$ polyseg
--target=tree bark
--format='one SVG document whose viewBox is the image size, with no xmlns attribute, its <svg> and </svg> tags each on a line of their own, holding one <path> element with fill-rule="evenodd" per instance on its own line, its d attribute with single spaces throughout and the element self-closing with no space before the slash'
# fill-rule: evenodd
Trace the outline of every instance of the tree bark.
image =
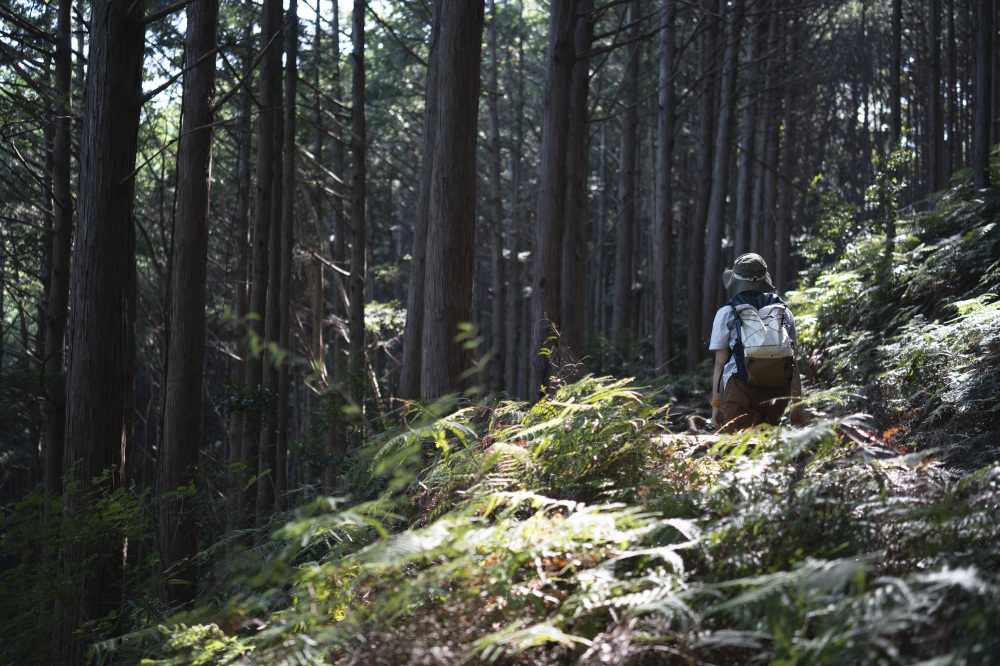
<svg viewBox="0 0 1000 666">
<path fill-rule="evenodd" d="M 536 401 L 548 382 L 550 357 L 542 353 L 547 341 L 559 329 L 561 264 L 564 229 L 566 169 L 566 149 L 568 138 L 569 95 L 575 58 L 573 40 L 577 0 L 555 0 L 551 3 L 542 126 L 542 137 L 533 270 L 530 326 L 531 333 L 528 399 Z"/>
<path fill-rule="evenodd" d="M 654 324 L 653 328 L 655 373 L 662 376 L 672 374 L 673 343 L 673 247 L 672 238 L 673 216 L 672 204 L 673 194 L 673 161 L 675 106 L 675 83 L 676 37 L 674 23 L 676 19 L 676 0 L 663 0 L 663 17 L 660 29 L 659 85 L 657 125 L 655 218 L 653 263 L 654 267 Z"/>
<path fill-rule="evenodd" d="M 215 81 L 216 66 L 213 51 L 216 46 L 218 19 L 218 0 L 196 0 L 188 5 L 182 111 L 182 132 L 178 154 L 178 184 L 176 220 L 174 225 L 169 315 L 169 343 L 160 459 L 162 463 L 162 493 L 171 493 L 196 481 L 195 471 L 202 440 L 202 383 L 205 336 L 205 296 L 207 260 L 209 197 L 211 179 Z M 182 497 L 162 503 L 161 520 L 164 568 L 171 568 L 186 583 L 169 586 L 174 601 L 193 600 L 196 591 L 193 572 L 177 567 L 186 561 L 192 566 L 197 550 L 199 517 L 194 515 L 193 497 Z"/>
<path fill-rule="evenodd" d="M 751 251 L 750 238 L 752 187 L 755 160 L 760 158 L 755 154 L 755 142 L 760 93 L 759 88 L 760 67 L 758 61 L 758 49 L 760 33 L 763 22 L 755 17 L 750 23 L 747 47 L 746 60 L 749 65 L 748 83 L 746 87 L 741 124 L 742 131 L 737 162 L 736 208 L 734 218 L 733 248 L 735 257 Z"/>
<path fill-rule="evenodd" d="M 353 401 L 360 407 L 364 402 L 366 355 L 364 317 L 366 262 L 366 189 L 367 155 L 365 56 L 364 52 L 365 44 L 364 19 L 367 3 L 363 0 L 354 0 L 352 35 L 353 48 L 352 59 L 352 123 L 351 144 L 352 166 L 351 195 L 351 223 L 350 276 L 348 282 L 349 303 L 348 307 L 349 331 L 348 384 Z"/>
<path fill-rule="evenodd" d="M 257 469 L 257 494 L 256 513 L 258 526 L 266 523 L 273 511 L 277 469 L 277 442 L 279 398 L 279 375 L 278 360 L 271 351 L 279 346 L 281 323 L 281 257 L 283 200 L 285 195 L 283 188 L 283 160 L 284 136 L 281 59 L 284 51 L 284 27 L 282 1 L 278 0 L 279 6 L 277 10 L 278 28 L 272 47 L 276 55 L 275 68 L 269 73 L 274 79 L 274 93 L 273 158 L 276 164 L 272 172 L 270 210 L 268 282 L 264 336 L 267 347 L 263 354 L 262 383 L 267 392 L 267 398 L 260 435 L 260 447 Z"/>
<path fill-rule="evenodd" d="M 499 88 L 499 68 L 497 50 L 497 20 L 495 0 L 488 0 L 489 21 L 487 30 L 488 70 L 487 113 L 489 137 L 489 177 L 490 196 L 488 209 L 489 213 L 491 244 L 490 261 L 492 281 L 491 339 L 490 386 L 491 390 L 501 390 L 504 385 L 506 342 L 506 323 L 504 319 L 506 283 L 505 273 L 502 186 L 501 166 L 502 162 L 498 100 L 501 94 Z"/>
<path fill-rule="evenodd" d="M 732 122 L 736 98 L 736 80 L 743 9 L 742 0 L 733 0 L 726 27 L 726 42 L 722 75 L 720 108 L 716 128 L 710 193 L 706 224 L 705 261 L 703 280 L 702 330 L 709 330 L 716 310 L 720 305 L 722 267 L 721 261 L 727 202 L 729 198 L 729 183 L 732 129 Z"/>
<path fill-rule="evenodd" d="M 978 27 L 976 35 L 976 55 L 974 67 L 974 116 L 972 162 L 974 186 L 977 190 L 988 187 L 990 183 L 988 170 L 991 145 L 990 140 L 993 119 L 991 107 L 992 97 L 991 89 L 993 74 L 993 47 L 994 33 L 993 22 L 994 16 L 992 0 L 976 0 L 974 19 Z"/>
<path fill-rule="evenodd" d="M 901 104 L 902 100 L 901 75 L 902 49 L 902 0 L 892 0 L 892 13 L 890 63 L 890 137 L 890 151 L 896 150 L 899 146 L 902 128 Z"/>
<path fill-rule="evenodd" d="M 509 271 L 509 283 L 506 293 L 506 318 L 505 389 L 515 396 L 524 396 L 519 391 L 519 377 L 520 359 L 525 356 L 525 346 L 517 343 L 521 324 L 521 264 L 519 256 L 521 249 L 522 214 L 520 205 L 521 179 L 521 160 L 524 138 L 524 47 L 521 38 L 521 5 L 519 1 L 517 50 L 518 56 L 518 72 L 513 72 L 513 66 L 508 63 L 508 72 L 514 99 L 511 119 L 513 144 L 508 156 L 510 216 L 511 222 L 507 241 L 510 254 Z"/>
<path fill-rule="evenodd" d="M 237 359 L 233 371 L 235 392 L 243 393 L 246 389 L 247 370 L 250 363 L 248 339 L 249 288 L 251 209 L 251 160 L 253 144 L 252 131 L 252 96 L 248 82 L 242 94 L 240 126 L 237 151 L 237 199 L 233 225 L 233 233 L 235 241 L 234 258 L 235 301 L 234 305 L 236 346 Z M 245 434 L 246 413 L 241 411 L 234 414 L 233 434 L 230 442 L 229 497 L 239 502 L 241 479 L 235 477 L 234 468 L 245 460 L 242 448 Z M 253 57 L 251 42 L 252 27 L 249 23 L 245 28 L 244 35 L 249 51 L 246 56 L 246 67 L 250 67 Z M 232 530 L 238 526 L 238 512 L 232 510 L 227 517 L 228 528 Z"/>
<path fill-rule="evenodd" d="M 944 121 L 941 90 L 942 71 L 941 64 L 941 0 L 930 0 L 928 8 L 928 35 L 929 67 L 927 84 L 928 100 L 928 114 L 927 118 L 928 134 L 928 184 L 931 192 L 938 190 L 944 183 L 945 177 L 944 168 L 945 164 L 944 151 Z"/>
<path fill-rule="evenodd" d="M 91 5 L 92 15 L 80 161 L 78 233 L 72 273 L 74 286 L 67 383 L 66 422 L 66 475 L 87 491 L 111 492 L 125 486 L 133 427 L 133 399 L 135 366 L 136 268 L 134 213 L 135 167 L 139 121 L 144 40 L 144 1 L 96 0 Z M 74 632 L 86 621 L 105 617 L 121 603 L 125 549 L 111 536 L 101 551 L 85 553 L 75 546 L 66 554 L 70 562 L 84 563 L 92 574 L 85 583 L 78 604 L 66 604 L 62 625 L 71 644 L 63 663 L 84 663 L 84 637 Z M 86 511 L 79 498 L 69 509 Z"/>
<path fill-rule="evenodd" d="M 277 0 L 265 0 L 262 12 L 261 35 L 261 49 L 267 49 L 260 62 L 259 91 L 258 137 L 252 246 L 248 336 L 258 343 L 264 341 L 265 321 L 267 316 L 269 277 L 269 249 L 271 242 L 272 208 L 274 181 L 276 106 L 277 98 L 280 94 L 280 52 L 273 42 L 281 25 L 281 3 Z M 251 476 L 258 473 L 260 453 L 260 428 L 264 406 L 256 404 L 251 407 L 250 423 L 245 424 L 241 458 L 245 466 L 244 477 L 238 481 L 238 487 L 244 487 Z M 246 391 L 259 391 L 262 384 L 264 359 L 255 352 L 247 355 Z M 240 521 L 247 521 L 256 514 L 256 486 L 242 490 L 237 499 L 237 507 L 241 514 Z"/>
<path fill-rule="evenodd" d="M 295 154 L 296 140 L 296 101 L 298 74 L 298 27 L 297 0 L 289 0 L 286 42 L 286 74 L 285 79 L 283 181 L 282 215 L 281 219 L 280 312 L 279 347 L 290 354 L 292 259 L 294 240 L 294 202 L 296 166 Z M 288 446 L 291 411 L 290 394 L 290 364 L 286 361 L 281 364 L 278 381 L 278 428 L 276 442 L 276 464 L 274 480 L 274 503 L 279 511 L 287 508 L 286 496 L 288 488 Z"/>
<path fill-rule="evenodd" d="M 432 23 L 426 89 L 422 144 L 422 154 L 411 258 L 409 288 L 407 298 L 407 319 L 403 345 L 403 362 L 399 381 L 398 396 L 405 400 L 414 400 L 421 397 L 422 349 L 423 344 L 425 276 L 430 191 L 433 168 L 433 154 L 438 123 L 437 66 L 438 42 L 440 38 L 440 12 L 438 3 L 432 3 Z"/>
<path fill-rule="evenodd" d="M 483 1 L 452 0 L 440 6 L 437 65 L 438 125 L 435 135 L 430 191 L 427 248 L 427 270 L 425 280 L 421 389 L 424 398 L 432 399 L 469 388 L 467 375 L 471 367 L 471 354 L 458 337 L 461 324 L 471 322 L 476 201 L 476 154 L 481 53 L 484 10 Z"/>
<path fill-rule="evenodd" d="M 709 0 L 709 14 L 703 20 L 710 21 L 707 29 L 703 32 L 699 57 L 701 62 L 701 93 L 698 106 L 699 124 L 698 169 L 699 176 L 698 193 L 694 217 L 689 220 L 690 259 L 687 278 L 688 290 L 687 296 L 688 316 L 687 343 L 687 370 L 694 372 L 706 352 L 702 344 L 702 319 L 703 277 L 705 261 L 704 247 L 707 215 L 711 188 L 711 168 L 715 129 L 716 92 L 719 81 L 715 71 L 715 55 L 718 39 L 718 17 L 719 0 Z"/>
<path fill-rule="evenodd" d="M 58 8 L 55 60 L 55 123 L 53 149 L 52 199 L 54 206 L 47 307 L 45 316 L 43 378 L 47 400 L 44 408 L 46 453 L 45 490 L 50 495 L 61 495 L 65 441 L 65 342 L 68 313 L 70 278 L 70 260 L 73 224 L 73 204 L 71 187 L 72 137 L 72 67 L 71 22 L 72 0 L 60 0 Z"/>
<path fill-rule="evenodd" d="M 567 188 L 565 210 L 565 236 L 563 245 L 560 310 L 559 318 L 562 325 L 562 342 L 574 361 L 582 357 L 585 310 L 587 250 L 586 237 L 587 205 L 587 181 L 589 173 L 589 115 L 588 102 L 590 71 L 589 59 L 579 57 L 574 63 L 570 92 L 567 144 Z M 593 28 L 589 14 L 593 4 L 593 0 L 580 0 L 574 30 L 574 49 L 577 54 L 590 50 Z"/>
<path fill-rule="evenodd" d="M 629 26 L 626 35 L 625 64 L 622 100 L 623 105 L 618 182 L 618 202 L 614 278 L 614 291 L 611 335 L 616 342 L 627 343 L 633 341 L 636 332 L 631 327 L 635 305 L 633 256 L 634 252 L 636 217 L 638 143 L 638 96 L 640 45 L 637 41 L 640 8 L 638 0 L 630 0 L 626 22 Z"/>
<path fill-rule="evenodd" d="M 346 328 L 348 317 L 346 302 L 348 286 L 344 276 L 349 274 L 346 251 L 349 228 L 344 205 L 345 193 L 338 183 L 334 183 L 331 259 L 337 270 L 332 271 L 332 311 L 336 328 L 332 336 L 329 351 L 329 367 L 339 385 L 346 386 L 347 347 Z M 348 448 L 346 421 L 342 418 L 336 418 L 325 439 L 325 448 L 330 458 L 324 469 L 324 487 L 332 490 L 336 484 L 334 461 L 340 461 Z M 334 37 L 331 41 L 332 93 L 337 113 L 344 108 L 341 72 L 339 3 L 334 2 L 330 30 Z M 335 138 L 332 148 L 331 169 L 342 181 L 346 180 L 344 126 L 339 119 L 339 114 L 333 113 L 333 131 Z M 329 399 L 341 401 L 331 394 Z"/>
</svg>

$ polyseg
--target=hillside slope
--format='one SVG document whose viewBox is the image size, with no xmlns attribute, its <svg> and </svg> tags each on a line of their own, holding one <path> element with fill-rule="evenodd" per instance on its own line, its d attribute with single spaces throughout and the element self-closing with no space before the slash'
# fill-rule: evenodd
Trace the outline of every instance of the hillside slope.
<svg viewBox="0 0 1000 666">
<path fill-rule="evenodd" d="M 885 239 L 872 232 L 848 246 L 833 270 L 809 273 L 794 298 L 812 390 L 809 399 L 810 425 L 802 429 L 764 428 L 735 437 L 699 438 L 667 432 L 667 413 L 626 381 L 587 377 L 535 405 L 508 403 L 468 407 L 444 419 L 416 409 L 400 427 L 373 440 L 354 460 L 353 499 L 320 498 L 292 514 L 275 518 L 283 526 L 237 555 L 218 546 L 203 553 L 211 571 L 196 609 L 161 620 L 134 618 L 142 626 L 117 640 L 96 646 L 98 657 L 125 663 L 185 664 L 206 663 L 414 664 L 905 663 L 978 664 L 1000 662 L 1000 466 L 997 462 L 1000 268 L 999 196 L 994 190 L 977 197 L 961 184 L 942 194 L 933 209 L 902 219 L 891 269 L 879 264 Z"/>
</svg>

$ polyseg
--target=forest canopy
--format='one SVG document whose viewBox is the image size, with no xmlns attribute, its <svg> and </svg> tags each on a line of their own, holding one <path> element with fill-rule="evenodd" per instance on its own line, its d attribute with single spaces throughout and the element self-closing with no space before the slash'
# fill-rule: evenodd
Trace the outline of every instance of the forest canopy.
<svg viewBox="0 0 1000 666">
<path fill-rule="evenodd" d="M 409 662 L 509 659 L 590 663 L 655 653 L 668 660 L 975 661 L 996 651 L 996 553 L 988 518 L 996 503 L 997 326 L 1000 96 L 997 0 L 696 0 L 441 1 L 0 0 L 0 607 L 0 655 L 13 662 L 269 663 L 284 658 L 334 664 L 389 644 L 414 645 Z M 711 316 L 726 301 L 721 272 L 746 251 L 759 253 L 797 318 L 809 424 L 719 439 L 710 430 Z M 929 626 L 943 632 L 923 642 L 901 637 Z M 842 633 L 856 619 L 870 636 Z"/>
</svg>

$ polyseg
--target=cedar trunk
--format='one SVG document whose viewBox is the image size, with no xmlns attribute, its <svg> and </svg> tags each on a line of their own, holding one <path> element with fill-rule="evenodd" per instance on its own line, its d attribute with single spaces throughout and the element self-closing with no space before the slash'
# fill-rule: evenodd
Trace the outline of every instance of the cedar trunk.
<svg viewBox="0 0 1000 666">
<path fill-rule="evenodd" d="M 666 375 L 672 373 L 673 341 L 673 291 L 672 192 L 675 103 L 675 87 L 674 83 L 676 39 L 674 24 L 676 16 L 676 5 L 674 0 L 663 0 L 663 16 L 660 33 L 659 85 L 657 127 L 658 141 L 656 147 L 656 187 L 654 229 L 654 323 L 653 327 L 655 370 L 658 375 Z"/>
<path fill-rule="evenodd" d="M 140 0 L 95 0 L 91 6 L 92 15 L 81 149 L 78 230 L 73 270 L 72 325 L 69 343 L 66 414 L 66 475 L 88 491 L 110 492 L 125 486 L 133 427 L 133 407 L 135 367 L 136 272 L 134 208 L 135 168 L 140 106 L 144 34 L 144 2 Z M 72 643 L 63 663 L 83 663 L 85 637 L 72 633 L 88 619 L 104 618 L 121 604 L 125 552 L 123 542 L 111 535 L 99 551 L 85 552 L 76 546 L 66 553 L 67 560 L 81 565 L 86 559 L 89 575 L 77 604 L 66 604 L 62 625 Z M 72 504 L 70 510 L 87 511 L 85 501 Z"/>
<path fill-rule="evenodd" d="M 541 352 L 559 327 L 559 305 L 566 188 L 566 149 L 568 138 L 569 95 L 575 58 L 573 42 L 576 0 L 553 0 L 551 5 L 540 158 L 539 193 L 537 207 L 530 320 L 526 323 L 531 329 L 530 368 L 528 379 L 528 399 L 535 401 L 548 382 L 551 358 Z"/>
<path fill-rule="evenodd" d="M 580 58 L 575 61 L 570 90 L 568 140 L 567 151 L 567 189 L 565 209 L 565 235 L 563 247 L 560 321 L 562 325 L 562 342 L 573 360 L 581 359 L 585 324 L 585 312 L 587 248 L 586 239 L 587 205 L 587 179 L 589 172 L 589 126 L 588 99 L 590 75 L 588 58 Z M 576 53 L 583 53 L 591 47 L 593 27 L 589 15 L 593 0 L 581 0 L 575 24 L 574 48 Z"/>
<path fill-rule="evenodd" d="M 169 493 L 194 483 L 202 435 L 201 422 L 203 358 L 205 331 L 205 295 L 210 181 L 211 177 L 216 59 L 210 55 L 215 47 L 218 22 L 218 0 L 196 0 L 188 6 L 182 115 L 183 127 L 178 154 L 177 214 L 174 226 L 169 312 L 169 340 L 161 450 L 162 492 Z M 184 561 L 192 562 L 197 552 L 198 517 L 193 514 L 192 497 L 180 497 L 162 504 L 161 521 L 164 567 L 171 568 Z M 194 599 L 195 589 L 193 572 L 174 571 L 185 584 L 171 586 L 171 595 L 175 601 Z"/>
<path fill-rule="evenodd" d="M 52 193 L 54 208 L 47 308 L 45 323 L 44 385 L 47 399 L 44 410 L 46 451 L 45 489 L 49 495 L 61 494 L 65 441 L 65 343 L 69 298 L 70 261 L 73 219 L 73 203 L 71 191 L 71 167 L 72 153 L 71 120 L 72 116 L 71 87 L 72 66 L 71 21 L 72 0 L 60 0 L 57 21 L 57 39 L 55 55 L 55 83 L 56 87 Z"/>
<path fill-rule="evenodd" d="M 637 334 L 632 327 L 633 312 L 635 299 L 633 289 L 634 274 L 633 261 L 636 225 L 637 174 L 638 150 L 638 98 L 640 49 L 637 40 L 640 9 L 638 0 L 630 0 L 626 22 L 630 24 L 625 37 L 630 41 L 625 51 L 626 60 L 623 87 L 622 101 L 624 108 L 622 115 L 618 188 L 618 209 L 614 277 L 614 292 L 611 333 L 614 340 L 620 342 L 631 342 Z"/>
<path fill-rule="evenodd" d="M 407 296 L 407 318 L 403 344 L 403 359 L 397 396 L 407 401 L 420 398 L 424 312 L 425 275 L 430 188 L 433 165 L 432 159 L 438 122 L 437 69 L 436 63 L 440 30 L 440 16 L 439 5 L 435 2 L 432 6 L 432 28 L 427 77 L 425 111 L 423 124 L 422 153 L 424 157 L 421 163 L 417 205 L 411 257 L 409 290 Z"/>
<path fill-rule="evenodd" d="M 483 1 L 451 0 L 443 3 L 439 9 L 440 33 L 436 45 L 438 126 L 435 135 L 429 204 L 422 345 L 421 392 L 424 398 L 434 399 L 469 387 L 468 372 L 471 368 L 471 356 L 463 341 L 458 339 L 460 325 L 472 321 L 472 300 L 476 198 L 476 153 L 481 52 L 484 11 Z"/>
</svg>

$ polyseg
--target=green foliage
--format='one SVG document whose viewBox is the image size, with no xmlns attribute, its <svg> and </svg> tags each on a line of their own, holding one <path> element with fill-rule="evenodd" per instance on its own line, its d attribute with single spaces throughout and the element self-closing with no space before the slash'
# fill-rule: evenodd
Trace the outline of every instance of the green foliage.
<svg viewBox="0 0 1000 666">
<path fill-rule="evenodd" d="M 212 592 L 189 612 L 154 622 L 100 648 L 118 663 L 190 664 L 239 659 L 241 663 L 418 663 L 434 659 L 448 663 L 629 663 L 652 650 L 673 655 L 680 663 L 991 663 L 997 653 L 1000 622 L 1000 533 L 993 517 L 1000 502 L 1000 465 L 962 474 L 922 454 L 897 455 L 873 431 L 869 416 L 824 416 L 841 394 L 822 394 L 812 406 L 818 420 L 805 429 L 765 428 L 718 439 L 663 434 L 663 413 L 627 382 L 589 377 L 563 386 L 531 408 L 523 403 L 412 406 L 395 430 L 373 438 L 353 463 L 378 482 L 366 501 L 322 497 L 303 507 L 261 547 L 230 556 Z M 984 306 L 966 305 L 965 316 L 986 318 Z"/>
<path fill-rule="evenodd" d="M 51 645 L 58 629 L 60 606 L 78 603 L 85 580 L 107 575 L 93 557 L 81 561 L 70 556 L 71 552 L 107 552 L 128 542 L 132 548 L 148 547 L 146 540 L 151 527 L 146 510 L 148 493 L 120 487 L 110 493 L 104 488 L 103 479 L 97 478 L 90 489 L 77 482 L 71 482 L 62 497 L 52 498 L 39 491 L 31 493 L 22 501 L 8 505 L 0 516 L 0 634 L 6 638 L 0 642 L 0 659 L 5 663 L 30 664 L 50 664 L 51 656 L 42 646 Z M 136 599 L 149 598 L 154 590 L 149 579 L 134 575 L 126 584 L 129 596 Z M 125 610 L 130 616 L 126 622 L 146 622 L 150 620 L 149 605 L 139 604 Z M 83 631 L 115 625 L 117 617 L 90 618 Z"/>
<path fill-rule="evenodd" d="M 966 176 L 955 177 L 949 188 L 932 196 L 923 212 L 906 211 L 900 219 L 891 266 L 883 265 L 884 241 L 875 233 L 855 240 L 833 266 L 806 276 L 802 290 L 791 295 L 799 332 L 800 356 L 805 358 L 804 370 L 826 385 L 841 385 L 859 396 L 856 403 L 873 412 L 876 428 L 893 447 L 934 448 L 975 469 L 995 459 L 997 374 L 1000 370 L 996 339 L 998 268 L 1000 257 L 1000 193 L 992 189 L 973 194 Z M 877 182 L 888 182 L 872 199 L 885 215 L 896 215 L 890 202 L 899 184 L 884 174 Z M 875 228 L 885 228 L 884 218 L 873 223 Z"/>
</svg>

